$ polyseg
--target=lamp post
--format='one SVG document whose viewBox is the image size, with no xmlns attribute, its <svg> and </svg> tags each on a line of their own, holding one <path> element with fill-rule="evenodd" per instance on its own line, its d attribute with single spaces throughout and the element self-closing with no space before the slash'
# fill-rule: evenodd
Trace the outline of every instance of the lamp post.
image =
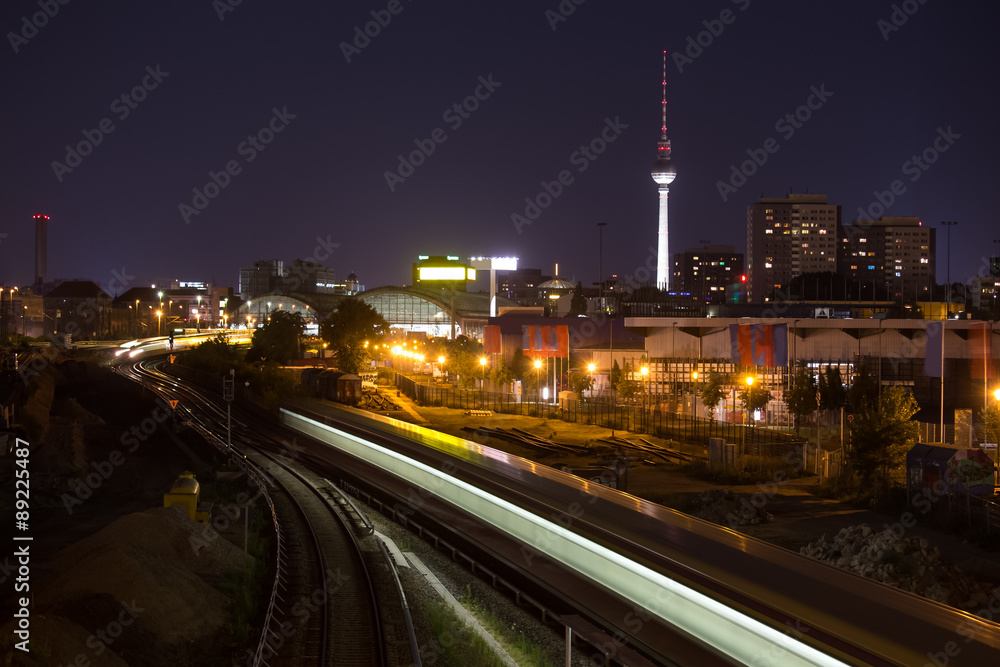
<svg viewBox="0 0 1000 667">
<path fill-rule="evenodd" d="M 959 223 L 956 221 L 942 221 L 942 225 L 946 226 L 948 233 L 948 242 L 947 271 L 946 275 L 947 285 L 947 302 L 948 306 L 946 315 L 946 319 L 950 319 L 951 292 L 950 273 L 950 233 L 952 227 Z"/>
<path fill-rule="evenodd" d="M 647 403 L 648 383 L 649 369 L 648 365 L 643 365 L 640 370 L 640 373 L 643 378 L 643 417 L 644 423 L 648 421 Z"/>
<path fill-rule="evenodd" d="M 698 378 L 699 374 L 697 370 L 693 370 L 691 374 L 692 382 L 692 394 L 694 394 L 694 398 L 692 402 L 692 417 L 697 417 L 697 412 L 696 405 L 697 407 L 698 382 Z"/>
<path fill-rule="evenodd" d="M 754 383 L 754 379 L 753 376 L 747 376 L 745 381 L 747 386 L 747 396 L 745 408 L 745 413 L 743 434 L 743 452 L 746 453 L 746 431 L 747 423 L 749 420 L 749 414 L 752 403 L 752 387 Z"/>
<path fill-rule="evenodd" d="M 482 403 L 485 409 L 485 386 L 486 372 L 487 360 L 485 356 L 479 358 L 479 363 L 481 367 L 482 371 L 482 390 L 481 388 Z"/>
<path fill-rule="evenodd" d="M 540 382 L 539 375 L 542 364 L 540 359 L 536 358 L 533 363 L 535 371 L 536 383 L 536 402 L 541 404 L 540 387 Z"/>
<path fill-rule="evenodd" d="M 161 326 L 162 312 L 163 311 L 159 310 L 154 314 L 156 314 L 158 322 L 158 336 L 161 335 Z"/>
<path fill-rule="evenodd" d="M 603 270 L 603 228 L 608 224 L 604 222 L 599 222 L 597 225 L 599 229 L 599 281 L 601 308 L 602 314 L 606 314 L 606 307 L 604 291 Z"/>
</svg>

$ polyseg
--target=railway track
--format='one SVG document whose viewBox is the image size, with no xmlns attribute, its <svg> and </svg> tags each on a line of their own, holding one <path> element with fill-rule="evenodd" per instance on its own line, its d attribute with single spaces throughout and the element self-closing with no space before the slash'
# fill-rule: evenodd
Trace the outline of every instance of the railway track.
<svg viewBox="0 0 1000 667">
<path fill-rule="evenodd" d="M 275 578 L 259 644 L 254 655 L 253 665 L 359 665 L 420 664 L 413 633 L 398 580 L 380 572 L 391 569 L 370 529 L 337 488 L 295 461 L 296 452 L 285 447 L 283 435 L 268 425 L 254 422 L 242 414 L 232 417 L 231 448 L 227 447 L 226 409 L 219 395 L 181 383 L 156 369 L 152 360 L 117 367 L 118 372 L 140 383 L 163 398 L 178 401 L 177 416 L 221 450 L 228 451 L 264 492 L 274 517 L 277 540 Z M 382 605 L 379 600 L 391 600 L 397 604 Z"/>
</svg>

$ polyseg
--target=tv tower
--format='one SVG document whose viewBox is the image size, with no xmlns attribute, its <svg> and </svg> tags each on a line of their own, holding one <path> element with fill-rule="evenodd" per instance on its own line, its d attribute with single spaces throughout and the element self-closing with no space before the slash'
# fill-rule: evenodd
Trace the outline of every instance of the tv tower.
<svg viewBox="0 0 1000 667">
<path fill-rule="evenodd" d="M 676 176 L 676 171 L 671 162 L 671 143 L 667 137 L 666 116 L 666 66 L 667 54 L 663 51 L 662 106 L 661 138 L 657 143 L 657 157 L 651 172 L 652 179 L 659 185 L 659 205 L 656 285 L 659 289 L 668 290 L 670 286 L 670 269 L 668 239 L 668 200 L 669 184 L 673 182 Z"/>
</svg>

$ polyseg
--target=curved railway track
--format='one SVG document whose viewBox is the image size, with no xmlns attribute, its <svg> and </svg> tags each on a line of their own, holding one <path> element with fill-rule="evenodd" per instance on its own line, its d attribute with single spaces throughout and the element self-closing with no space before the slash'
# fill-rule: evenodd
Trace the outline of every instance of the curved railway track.
<svg viewBox="0 0 1000 667">
<path fill-rule="evenodd" d="M 364 529 L 357 529 L 339 508 L 338 489 L 294 463 L 295 452 L 285 448 L 282 436 L 266 424 L 257 423 L 241 414 L 232 418 L 231 454 L 261 487 L 280 488 L 284 493 L 266 494 L 274 514 L 277 539 L 276 578 L 253 665 L 354 665 L 419 664 L 408 616 L 404 619 L 410 636 L 409 642 L 398 640 L 399 629 L 392 630 L 398 639 L 391 641 L 391 656 L 387 654 L 380 595 L 391 594 L 405 601 L 401 591 L 384 590 L 385 586 L 376 586 L 365 554 L 379 548 L 362 544 Z M 226 408 L 219 395 L 181 383 L 156 369 L 156 359 L 116 367 L 118 372 L 148 388 L 166 400 L 178 400 L 176 416 L 223 451 L 227 450 Z"/>
</svg>

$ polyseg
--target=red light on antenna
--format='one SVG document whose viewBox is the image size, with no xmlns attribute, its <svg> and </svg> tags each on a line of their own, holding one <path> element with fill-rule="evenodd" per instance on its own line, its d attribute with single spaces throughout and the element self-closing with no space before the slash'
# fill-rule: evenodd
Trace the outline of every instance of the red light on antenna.
<svg viewBox="0 0 1000 667">
<path fill-rule="evenodd" d="M 747 280 L 747 276 L 745 275 L 741 275 L 740 278 L 741 282 L 745 283 Z"/>
</svg>

